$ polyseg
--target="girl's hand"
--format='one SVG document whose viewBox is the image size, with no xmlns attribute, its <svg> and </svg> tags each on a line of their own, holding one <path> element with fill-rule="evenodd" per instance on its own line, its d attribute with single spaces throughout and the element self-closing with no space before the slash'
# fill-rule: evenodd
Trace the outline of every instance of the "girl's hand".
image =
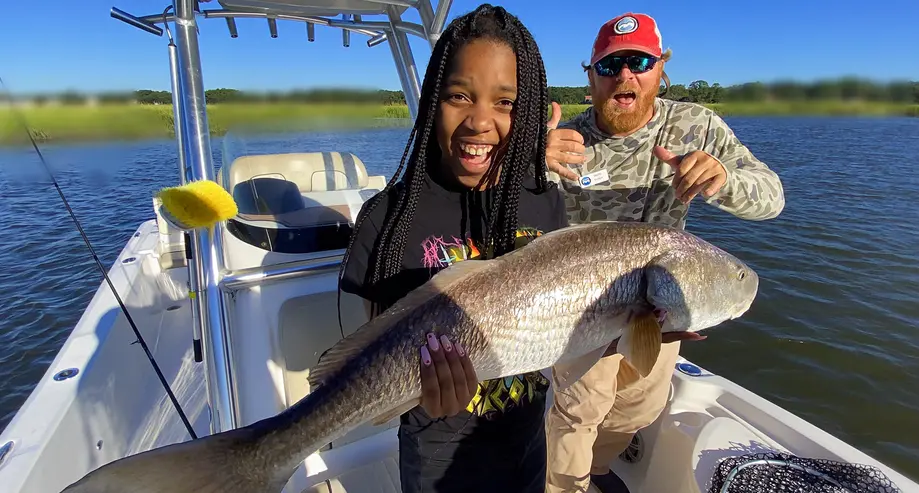
<svg viewBox="0 0 919 493">
<path fill-rule="evenodd" d="M 433 334 L 427 334 L 427 345 L 421 347 L 421 380 L 422 390 L 421 407 L 433 418 L 437 418 L 456 415 L 469 404 L 477 390 L 478 380 L 471 362 L 463 347 L 458 343 L 453 343 L 445 336 L 438 337 Z"/>
</svg>

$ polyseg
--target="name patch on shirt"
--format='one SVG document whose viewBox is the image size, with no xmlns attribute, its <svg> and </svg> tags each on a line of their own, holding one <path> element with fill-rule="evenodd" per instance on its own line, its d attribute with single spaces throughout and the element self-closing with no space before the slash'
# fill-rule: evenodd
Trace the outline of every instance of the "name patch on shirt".
<svg viewBox="0 0 919 493">
<path fill-rule="evenodd" d="M 581 187 L 588 188 L 594 185 L 601 184 L 609 181 L 609 173 L 605 170 L 599 170 L 580 177 L 578 181 Z"/>
</svg>

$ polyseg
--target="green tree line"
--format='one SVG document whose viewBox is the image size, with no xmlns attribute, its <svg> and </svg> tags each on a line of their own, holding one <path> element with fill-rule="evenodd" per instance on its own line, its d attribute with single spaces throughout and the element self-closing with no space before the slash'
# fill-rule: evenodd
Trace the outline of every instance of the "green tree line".
<svg viewBox="0 0 919 493">
<path fill-rule="evenodd" d="M 665 91 L 662 86 L 663 98 L 702 103 L 781 101 L 802 101 L 841 100 L 890 102 L 919 104 L 919 81 L 897 81 L 886 83 L 879 83 L 867 80 L 854 78 L 843 78 L 836 80 L 823 80 L 809 83 L 793 81 L 779 81 L 771 83 L 755 82 L 740 84 L 724 87 L 717 83 L 710 84 L 704 80 L 694 81 L 687 85 L 681 84 L 672 85 Z M 562 104 L 580 104 L 590 92 L 587 86 L 580 87 L 549 87 L 550 98 Z"/>
<path fill-rule="evenodd" d="M 842 78 L 835 80 L 822 80 L 813 82 L 779 81 L 769 83 L 753 82 L 724 87 L 716 82 L 711 84 L 703 79 L 686 84 L 674 84 L 663 94 L 664 98 L 701 103 L 780 101 L 841 100 L 890 102 L 919 104 L 919 81 L 898 81 L 883 83 L 857 78 Z M 255 92 L 224 88 L 205 90 L 205 99 L 208 104 L 256 102 L 335 103 L 404 104 L 405 100 L 401 91 L 326 88 L 280 92 Z M 140 104 L 171 104 L 171 92 L 144 89 L 130 92 L 112 92 L 90 95 L 70 91 L 55 95 L 40 95 L 27 98 L 41 104 L 53 99 L 62 104 L 85 104 L 91 98 L 102 104 L 113 104 L 133 102 Z M 581 104 L 586 102 L 589 91 L 586 86 L 549 86 L 550 99 L 561 104 Z"/>
</svg>

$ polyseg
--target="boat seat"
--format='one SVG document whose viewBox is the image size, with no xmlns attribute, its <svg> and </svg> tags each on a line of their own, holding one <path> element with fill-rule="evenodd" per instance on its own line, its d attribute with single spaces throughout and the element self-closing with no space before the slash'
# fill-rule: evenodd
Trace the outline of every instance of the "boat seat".
<svg viewBox="0 0 919 493">
<path fill-rule="evenodd" d="M 279 347 L 284 361 L 284 391 L 288 408 L 310 392 L 308 380 L 310 368 L 314 368 L 322 354 L 340 340 L 343 332 L 345 336 L 349 335 L 369 320 L 369 307 L 362 298 L 345 292 L 341 293 L 341 313 L 342 329 L 338 328 L 337 291 L 323 291 L 317 293 L 291 298 L 281 306 L 278 320 L 279 326 Z M 377 433 L 398 423 L 398 417 L 381 426 L 374 426 L 370 423 L 365 423 L 342 438 L 333 442 L 333 446 L 338 447 L 364 437 Z"/>
<path fill-rule="evenodd" d="M 293 212 L 304 208 L 306 204 L 297 184 L 281 177 L 267 176 L 261 176 L 248 179 L 239 183 L 235 186 L 232 194 L 240 212 L 244 214 L 281 214 Z"/>
<path fill-rule="evenodd" d="M 255 178 L 273 178 L 292 182 L 301 193 L 343 190 L 358 190 L 372 186 L 381 189 L 379 180 L 371 180 L 363 163 L 357 156 L 349 152 L 313 152 L 254 155 L 248 155 L 237 158 L 229 166 L 222 168 L 219 178 L 220 184 L 235 194 L 237 186 Z"/>
<path fill-rule="evenodd" d="M 348 204 L 330 204 L 313 201 L 308 205 L 296 183 L 280 178 L 263 176 L 249 179 L 236 185 L 232 194 L 238 208 L 238 218 L 254 223 L 265 222 L 272 225 L 294 229 L 312 227 L 331 224 L 343 224 L 351 222 L 351 210 Z"/>
<path fill-rule="evenodd" d="M 347 152 L 313 152 L 257 155 L 248 155 L 236 159 L 219 173 L 218 182 L 231 193 L 238 207 L 238 215 L 231 221 L 233 233 L 256 245 L 277 243 L 280 239 L 273 236 L 287 237 L 278 230 L 312 230 L 291 233 L 295 235 L 315 235 L 350 236 L 350 229 L 341 226 L 351 225 L 354 205 L 365 200 L 387 185 L 384 176 L 369 176 L 363 162 L 354 154 Z"/>
<path fill-rule="evenodd" d="M 726 458 L 754 453 L 771 452 L 787 452 L 767 443 L 740 422 L 727 417 L 715 417 L 702 426 L 697 436 L 693 450 L 692 461 L 696 481 L 699 491 L 705 492 L 710 490 L 712 477 L 715 473 L 720 462 Z"/>
<path fill-rule="evenodd" d="M 295 403 L 310 392 L 308 381 L 309 369 L 317 364 L 320 356 L 342 338 L 342 329 L 346 336 L 352 333 L 369 319 L 365 302 L 362 298 L 345 292 L 341 292 L 341 312 L 342 328 L 339 327 L 337 307 L 337 292 L 332 290 L 291 298 L 282 304 L 278 320 L 279 326 L 280 349 L 284 360 L 286 376 L 285 385 L 288 406 Z"/>
</svg>

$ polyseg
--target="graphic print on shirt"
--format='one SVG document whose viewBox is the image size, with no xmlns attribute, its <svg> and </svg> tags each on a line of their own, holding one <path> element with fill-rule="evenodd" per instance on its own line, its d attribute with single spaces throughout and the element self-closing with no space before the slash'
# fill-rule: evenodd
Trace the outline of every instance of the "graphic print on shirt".
<svg viewBox="0 0 919 493">
<path fill-rule="evenodd" d="M 535 398 L 544 396 L 549 386 L 549 382 L 540 371 L 487 381 L 479 383 L 477 390 L 466 410 L 483 418 L 489 419 L 512 409 L 521 403 L 532 402 Z M 422 241 L 423 261 L 424 267 L 438 271 L 460 261 L 479 259 L 484 248 L 483 244 L 478 244 L 469 237 L 464 241 L 455 237 L 431 236 Z M 543 234 L 540 229 L 529 227 L 521 227 L 516 232 L 515 249 L 520 248 Z"/>
<path fill-rule="evenodd" d="M 480 252 L 472 240 L 468 238 L 465 245 L 462 240 L 454 237 L 446 241 L 443 236 L 433 236 L 424 240 L 422 244 L 423 257 L 422 261 L 424 268 L 439 270 L 453 264 L 457 261 L 472 259 L 476 259 L 480 257 Z"/>
<path fill-rule="evenodd" d="M 458 261 L 479 259 L 484 248 L 476 243 L 470 238 L 466 238 L 465 244 L 462 239 L 454 237 L 446 239 L 442 236 L 432 236 L 425 239 L 422 244 L 423 257 L 422 261 L 425 268 L 440 270 L 449 266 Z M 529 227 L 521 227 L 516 232 L 515 249 L 522 247 L 537 237 L 542 235 L 542 231 Z"/>
</svg>

